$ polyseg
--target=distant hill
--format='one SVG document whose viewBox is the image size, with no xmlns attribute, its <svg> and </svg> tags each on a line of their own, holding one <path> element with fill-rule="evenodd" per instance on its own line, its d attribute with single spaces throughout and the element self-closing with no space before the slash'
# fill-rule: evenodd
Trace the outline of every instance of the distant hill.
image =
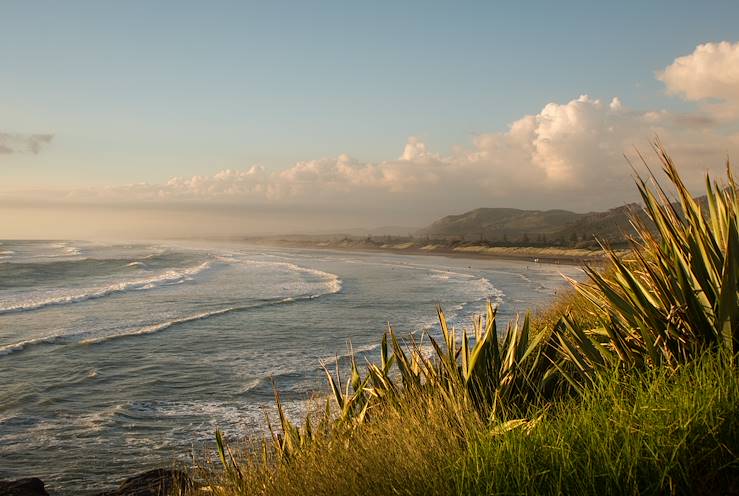
<svg viewBox="0 0 739 496">
<path fill-rule="evenodd" d="M 483 241 L 494 243 L 529 244 L 557 244 L 586 246 L 593 245 L 595 237 L 613 244 L 619 244 L 625 241 L 624 233 L 632 232 L 628 217 L 630 209 L 639 210 L 639 205 L 631 204 L 601 212 L 577 213 L 565 210 L 524 210 L 508 208 L 480 208 L 458 215 L 447 216 L 416 232 L 416 236 L 442 240 Z"/>
<path fill-rule="evenodd" d="M 379 227 L 365 230 L 364 234 L 374 236 L 406 236 L 410 235 L 418 230 L 418 227 L 398 226 L 383 226 Z"/>
</svg>

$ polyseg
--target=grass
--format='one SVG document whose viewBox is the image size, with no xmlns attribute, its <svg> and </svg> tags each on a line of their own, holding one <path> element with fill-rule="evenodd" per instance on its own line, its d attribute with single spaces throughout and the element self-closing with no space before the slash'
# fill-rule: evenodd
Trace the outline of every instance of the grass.
<svg viewBox="0 0 739 496">
<path fill-rule="evenodd" d="M 351 495 L 544 494 L 733 494 L 739 491 L 739 384 L 735 368 L 709 354 L 671 372 L 665 368 L 632 374 L 615 371 L 602 376 L 582 397 L 531 408 L 523 417 L 485 421 L 471 408 L 451 401 L 447 395 L 425 393 L 406 397 L 360 429 L 339 430 L 306 448 L 288 463 L 263 463 L 257 454 L 240 460 L 241 475 L 215 479 L 211 485 L 216 495 Z"/>
<path fill-rule="evenodd" d="M 645 494 L 726 494 L 739 491 L 739 384 L 734 368 L 707 356 L 673 372 L 664 369 L 636 374 L 615 373 L 603 376 L 580 398 L 558 403 L 543 413 L 544 417 L 531 429 L 515 429 L 503 436 L 485 433 L 470 444 L 456 477 L 453 494 L 591 494 L 608 495 Z"/>
<path fill-rule="evenodd" d="M 634 215 L 635 236 L 628 256 L 605 249 L 611 262 L 605 270 L 588 269 L 589 282 L 573 283 L 574 291 L 562 297 L 546 311 L 510 326 L 499 340 L 495 309 L 490 305 L 469 331 L 450 328 L 440 308 L 441 340 L 426 336 L 434 352 L 412 340 L 406 342 L 390 329 L 382 338 L 380 361 L 361 370 L 354 358 L 347 372 L 325 370 L 331 397 L 299 426 L 286 418 L 276 393 L 279 423 L 270 439 L 251 449 L 232 449 L 217 432 L 220 469 L 211 464 L 202 471 L 213 495 L 355 494 L 689 494 L 739 493 L 739 454 L 737 356 L 739 349 L 739 249 L 737 188 L 727 164 L 727 185 L 706 182 L 706 206 L 692 199 L 669 155 L 656 143 L 656 152 L 679 201 L 674 205 L 659 183 L 636 179 L 652 227 Z"/>
</svg>

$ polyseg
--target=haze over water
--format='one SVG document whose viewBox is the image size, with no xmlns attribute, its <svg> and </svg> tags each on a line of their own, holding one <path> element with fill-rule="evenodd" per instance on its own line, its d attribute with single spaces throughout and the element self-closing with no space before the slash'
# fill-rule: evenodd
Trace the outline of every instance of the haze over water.
<svg viewBox="0 0 739 496">
<path fill-rule="evenodd" d="M 503 323 L 513 316 L 513 312 L 546 303 L 565 284 L 560 273 L 576 277 L 577 267 L 520 262 L 354 252 L 324 252 L 241 246 L 112 245 L 71 241 L 3 241 L 0 247 L 0 415 L 0 479 L 29 476 L 29 467 L 54 490 L 67 494 L 99 488 L 157 464 L 187 459 L 188 454 L 212 439 L 217 426 L 233 437 L 264 433 L 264 414 L 273 408 L 272 377 L 292 417 L 302 416 L 312 392 L 324 388 L 320 360 L 331 364 L 337 353 L 345 358 L 348 340 L 355 351 L 374 359 L 387 320 L 403 335 L 436 330 L 434 305 L 441 304 L 453 322 L 467 326 L 473 313 L 481 311 L 486 300 L 498 303 Z"/>
</svg>

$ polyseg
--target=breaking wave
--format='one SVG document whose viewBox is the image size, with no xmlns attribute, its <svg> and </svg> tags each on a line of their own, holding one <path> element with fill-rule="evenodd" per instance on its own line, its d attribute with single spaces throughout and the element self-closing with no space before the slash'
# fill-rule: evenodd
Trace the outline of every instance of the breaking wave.
<svg viewBox="0 0 739 496">
<path fill-rule="evenodd" d="M 176 284 L 187 280 L 210 267 L 210 262 L 204 262 L 198 265 L 184 269 L 172 269 L 152 277 L 119 282 L 105 286 L 83 289 L 76 292 L 61 294 L 36 294 L 21 300 L 0 306 L 0 314 L 37 310 L 49 306 L 71 304 L 102 297 L 131 290 L 137 290 L 150 289 L 168 284 Z"/>
<path fill-rule="evenodd" d="M 203 312 L 188 316 L 138 328 L 121 333 L 95 337 L 82 340 L 78 343 L 87 345 L 96 344 L 118 339 L 138 336 L 156 333 L 181 324 L 201 320 L 234 312 L 245 311 L 275 305 L 291 303 L 306 300 L 312 300 L 328 294 L 333 294 L 333 292 L 317 295 L 309 295 L 284 298 L 277 300 L 242 306 L 231 307 L 207 312 Z"/>
</svg>

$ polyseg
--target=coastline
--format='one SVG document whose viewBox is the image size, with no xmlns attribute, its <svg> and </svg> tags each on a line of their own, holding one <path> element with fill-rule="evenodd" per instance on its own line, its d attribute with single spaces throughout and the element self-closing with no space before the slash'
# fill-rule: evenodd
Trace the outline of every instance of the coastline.
<svg viewBox="0 0 739 496">
<path fill-rule="evenodd" d="M 485 259 L 502 259 L 555 264 L 578 265 L 588 264 L 600 265 L 607 259 L 604 250 L 592 250 L 577 248 L 511 246 L 507 247 L 493 247 L 481 245 L 466 245 L 452 246 L 430 243 L 420 246 L 410 242 L 400 243 L 386 243 L 380 244 L 351 240 L 336 242 L 313 240 L 293 240 L 281 238 L 255 238 L 243 240 L 251 244 L 306 249 L 342 251 L 369 252 L 384 252 L 405 255 L 432 255 L 456 258 Z"/>
<path fill-rule="evenodd" d="M 339 307 L 334 304 L 316 300 L 312 296 L 309 301 L 315 301 L 317 307 L 326 308 L 326 320 L 319 321 L 329 323 L 325 326 L 331 329 L 330 319 L 334 319 L 345 308 L 348 313 L 343 321 L 348 323 L 345 327 L 351 331 L 354 342 L 363 345 L 368 345 L 370 350 L 376 348 L 374 336 L 382 330 L 386 322 L 386 318 L 377 319 L 377 328 L 369 325 L 358 325 L 352 321 L 351 317 L 364 319 L 369 318 L 375 319 L 374 315 L 387 316 L 401 328 L 412 325 L 411 321 L 418 322 L 418 326 L 426 325 L 427 320 L 435 322 L 433 309 L 430 303 L 428 313 L 418 311 L 418 315 L 410 313 L 418 306 L 407 304 L 417 295 L 419 300 L 425 300 L 422 291 L 411 291 L 399 290 L 397 294 L 405 295 L 402 299 L 392 295 L 393 290 L 411 280 L 416 281 L 424 287 L 428 287 L 429 294 L 440 295 L 431 298 L 434 303 L 445 296 L 441 294 L 447 291 L 452 299 L 471 303 L 477 301 L 477 295 L 467 301 L 466 296 L 468 292 L 479 293 L 479 297 L 492 295 L 486 290 L 487 283 L 482 282 L 483 271 L 497 269 L 497 263 L 490 260 L 486 262 L 482 261 L 476 263 L 471 257 L 482 258 L 481 256 L 462 253 L 452 253 L 445 255 L 451 258 L 428 258 L 424 260 L 422 256 L 397 257 L 391 256 L 386 252 L 364 250 L 360 247 L 353 247 L 354 252 L 342 251 L 337 250 L 329 253 L 330 247 L 322 251 L 315 249 L 296 249 L 292 250 L 276 248 L 271 248 L 265 244 L 261 245 L 248 244 L 244 241 L 230 240 L 208 241 L 202 240 L 198 243 L 168 243 L 164 240 L 146 245 L 109 245 L 101 243 L 87 243 L 75 240 L 74 247 L 84 255 L 80 256 L 68 256 L 81 265 L 79 271 L 86 270 L 91 264 L 90 260 L 106 260 L 112 257 L 111 266 L 124 271 L 120 277 L 138 280 L 144 277 L 150 279 L 161 271 L 168 273 L 165 269 L 183 267 L 201 267 L 206 260 L 213 260 L 213 265 L 217 265 L 216 269 L 210 272 L 204 271 L 203 277 L 195 277 L 196 283 L 200 284 L 197 295 L 192 294 L 193 300 L 180 307 L 173 306 L 173 311 L 182 308 L 186 315 L 201 315 L 208 312 L 212 313 L 214 308 L 202 307 L 193 308 L 193 304 L 197 305 L 199 301 L 208 302 L 212 295 L 219 301 L 221 293 L 234 294 L 220 281 L 226 281 L 241 286 L 244 281 L 237 278 L 241 275 L 245 277 L 253 277 L 244 271 L 244 267 L 273 275 L 278 271 L 305 274 L 302 261 L 306 261 L 309 266 L 316 268 L 322 268 L 329 272 L 318 278 L 319 273 L 313 272 L 308 279 L 317 281 L 316 284 L 325 279 L 327 284 L 332 281 L 331 276 L 341 275 L 345 277 L 352 296 L 343 295 L 337 298 L 330 298 L 344 302 L 344 307 Z M 191 418 L 197 419 L 197 423 L 205 425 L 208 419 L 201 420 L 202 416 L 201 412 L 211 411 L 212 418 L 221 418 L 228 415 L 233 415 L 220 423 L 223 429 L 234 433 L 239 421 L 244 425 L 258 425 L 248 423 L 250 418 L 257 418 L 243 413 L 249 409 L 248 403 L 257 404 L 266 391 L 271 406 L 271 392 L 264 385 L 268 382 L 257 380 L 253 385 L 251 380 L 245 387 L 238 383 L 242 380 L 235 373 L 234 386 L 229 391 L 235 391 L 232 395 L 225 388 L 221 388 L 220 394 L 221 401 L 225 406 L 221 409 L 207 398 L 202 402 L 194 397 L 183 398 L 181 391 L 174 391 L 170 397 L 168 390 L 172 388 L 165 387 L 161 389 L 152 387 L 150 391 L 145 392 L 141 397 L 134 396 L 131 401 L 124 398 L 116 399 L 109 403 L 117 405 L 110 409 L 105 409 L 100 414 L 100 418 L 106 418 L 105 427 L 93 434 L 101 439 L 111 439 L 109 443 L 99 443 L 99 445 L 107 445 L 98 459 L 102 459 L 110 453 L 116 454 L 125 453 L 117 458 L 124 462 L 121 466 L 117 464 L 97 470 L 90 474 L 79 475 L 83 471 L 78 471 L 76 467 L 72 467 L 73 477 L 61 476 L 57 475 L 67 470 L 66 462 L 61 461 L 57 463 L 58 467 L 45 467 L 40 463 L 35 463 L 32 456 L 27 465 L 37 467 L 37 472 L 29 474 L 23 466 L 17 471 L 3 475 L 0 479 L 33 476 L 38 477 L 47 484 L 45 491 L 55 495 L 80 494 L 97 495 L 107 491 L 114 491 L 114 487 L 123 478 L 147 469 L 151 467 L 158 467 L 159 451 L 147 451 L 142 457 L 151 456 L 151 465 L 138 466 L 135 462 L 128 462 L 125 458 L 138 451 L 138 447 L 145 443 L 138 443 L 130 448 L 125 447 L 119 442 L 118 429 L 118 422 L 127 422 L 127 416 L 142 411 L 149 415 L 158 415 L 158 412 L 164 412 L 163 420 L 161 425 L 164 427 L 181 415 L 186 429 L 190 422 L 195 422 Z M 141 333 L 128 332 L 128 337 L 115 338 L 95 343 L 85 344 L 83 348 L 79 348 L 79 355 L 91 364 L 85 367 L 81 375 L 80 388 L 97 388 L 104 381 L 108 381 L 113 374 L 112 369 L 102 370 L 95 366 L 97 358 L 88 359 L 89 356 L 105 358 L 114 354 L 118 359 L 118 363 L 125 362 L 125 350 L 148 348 L 150 343 L 154 343 L 158 348 L 166 347 L 170 341 L 173 349 L 182 348 L 184 342 L 192 337 L 192 343 L 199 343 L 198 333 L 206 333 L 211 332 L 217 337 L 229 336 L 229 329 L 234 329 L 234 339 L 230 344 L 242 342 L 241 337 L 245 326 L 240 322 L 232 325 L 228 322 L 238 314 L 233 312 L 221 320 L 210 323 L 202 322 L 206 319 L 190 320 L 184 319 L 182 331 L 174 335 L 178 339 L 170 340 L 167 336 L 174 331 L 165 331 L 168 327 L 168 322 L 183 320 L 174 315 L 165 314 L 158 318 L 159 308 L 168 309 L 160 306 L 160 301 L 155 297 L 156 292 L 132 290 L 112 293 L 114 298 L 119 300 L 130 297 L 132 302 L 131 308 L 136 307 L 136 301 L 141 298 L 143 308 L 150 312 L 151 316 L 145 317 L 152 322 L 147 326 L 134 328 L 145 331 Z M 519 276 L 519 272 L 523 272 L 525 265 L 529 265 L 534 273 L 539 272 L 550 274 L 552 279 L 561 280 L 559 273 L 576 270 L 572 265 L 536 267 L 532 263 L 523 261 L 503 264 L 502 270 L 515 273 L 510 277 L 527 290 L 518 290 L 524 300 L 529 295 L 539 295 L 537 288 L 544 286 Z M 446 275 L 424 269 L 419 272 L 417 268 L 409 268 L 406 275 L 399 275 L 398 267 L 402 270 L 406 264 L 412 266 L 416 264 L 421 267 L 430 265 L 435 266 L 440 265 L 450 269 L 457 265 L 463 272 L 471 265 L 476 267 L 474 273 L 480 278 L 473 279 L 474 284 L 465 283 L 468 279 L 464 277 L 456 277 L 460 274 Z M 294 304 L 290 303 L 283 306 L 281 302 L 279 305 L 260 307 L 259 313 L 270 311 L 263 308 L 272 308 L 278 319 L 290 312 L 295 312 L 296 317 L 293 321 L 293 328 L 301 328 L 299 322 L 304 314 L 303 303 Z M 95 305 L 104 304 L 109 301 L 102 297 L 83 300 L 82 306 L 75 306 L 51 305 L 43 312 L 58 313 L 66 308 L 70 309 L 69 315 L 75 315 L 80 308 L 89 308 L 95 310 Z M 291 364 L 292 371 L 285 373 L 278 370 L 278 381 L 282 376 L 286 377 L 285 383 L 290 385 L 296 374 L 302 374 L 302 370 L 309 371 L 306 378 L 312 373 L 320 359 L 316 357 L 316 361 L 307 363 L 305 367 L 297 361 L 293 360 Z M 178 289 L 187 291 L 188 284 L 178 285 L 169 285 L 162 293 L 161 298 L 165 303 L 174 300 L 181 301 L 173 296 Z M 376 288 L 380 286 L 361 286 L 355 281 L 361 278 L 364 284 L 367 280 L 373 280 L 363 276 L 369 273 L 384 275 L 377 278 L 377 282 L 369 282 L 370 285 L 382 284 L 382 289 L 374 293 L 372 287 Z M 25 355 L 14 354 L 6 359 L 18 361 L 9 363 L 21 363 L 28 354 L 41 349 L 29 344 Z M 366 258 L 364 257 L 381 258 L 381 263 L 357 264 L 344 262 L 348 259 Z M 191 349 L 197 349 L 199 353 L 209 349 L 208 353 L 217 353 L 219 349 L 227 349 L 228 346 L 208 348 L 201 343 L 187 347 Z M 243 250 L 243 259 L 267 261 L 265 264 L 239 264 L 235 255 Z M 270 290 L 264 283 L 264 279 L 254 278 L 260 281 L 254 285 L 258 289 L 256 297 Z M 329 356 L 329 354 L 342 349 L 343 343 L 337 340 L 335 346 L 325 347 L 326 353 L 319 356 Z M 13 481 L 14 486 L 28 484 L 32 487 L 39 487 L 39 481 L 21 481 Z M 420 255 L 435 255 L 439 257 L 446 256 L 442 253 L 427 250 L 414 252 Z M 315 290 L 299 284 L 295 290 L 299 293 L 310 289 L 309 293 L 313 296 L 317 294 Z M 409 309 L 394 313 L 383 310 L 387 308 L 398 308 L 405 305 Z M 37 445 L 31 444 L 35 453 L 43 453 L 43 442 Z M 183 453 L 188 455 L 190 447 L 186 446 L 182 452 L 173 447 L 170 451 L 178 454 Z M 166 378 L 171 367 L 171 361 L 162 370 L 162 376 Z M 283 260 L 286 256 L 301 267 L 294 268 Z M 344 267 L 345 271 L 332 271 L 332 267 L 337 263 Z M 367 342 L 358 342 L 363 336 L 362 332 L 372 336 Z M 14 319 L 18 317 L 18 313 L 5 315 L 5 319 Z M 74 453 L 76 443 L 69 443 L 69 453 Z M 200 440 L 199 427 L 191 437 Z M 154 271 L 143 276 L 138 273 L 143 270 Z M 215 292 L 211 293 L 206 285 L 209 281 Z M 0 494 L 6 494 L 3 490 L 3 481 L 0 480 Z M 273 251 L 278 256 L 277 260 L 267 254 Z M 281 290 L 287 290 L 282 282 L 276 287 Z M 403 254 L 413 255 L 412 250 L 402 250 Z M 368 299 L 363 295 L 372 295 L 371 303 L 367 305 Z M 230 299 L 223 304 L 228 307 L 233 306 Z M 316 390 L 322 382 L 313 384 L 314 388 L 310 393 Z M 532 300 L 540 301 L 541 296 L 531 296 Z M 223 279 L 214 280 L 221 273 L 225 274 Z M 93 339 L 91 335 L 80 339 L 87 341 Z M 169 468 L 168 457 L 162 468 Z M 109 246 L 119 246 L 112 253 Z M 81 424 L 86 428 L 89 423 L 82 420 Z M 223 255 L 224 263 L 219 262 L 219 255 Z M 547 291 L 545 297 L 551 297 L 552 291 Z M 142 435 L 141 440 L 147 440 L 149 435 Z M 70 338 L 71 345 L 79 338 Z M 363 305 L 368 310 L 356 310 Z M 61 313 L 58 325 L 62 325 L 61 317 L 65 316 Z M 455 292 L 444 288 L 456 287 Z M 232 414 L 237 408 L 241 414 Z M 229 379 L 220 378 L 221 384 Z M 186 409 L 187 413 L 182 414 L 177 413 Z M 68 425 L 63 429 L 70 429 L 74 426 Z M 314 267 L 312 259 L 316 259 L 315 264 L 319 267 Z M 99 262 L 92 262 L 96 269 Z M 306 336 L 314 336 L 312 330 Z M 154 446 L 164 446 L 164 443 L 158 443 Z M 337 262 L 325 260 L 336 258 Z M 419 287 L 414 282 L 410 287 Z M 19 459 L 23 459 L 26 455 L 21 454 Z M 201 402 L 206 408 L 200 409 Z M 379 294 L 390 295 L 385 298 Z M 311 324 L 304 325 L 307 330 Z M 233 356 L 229 351 L 224 354 Z M 410 317 L 403 315 L 407 311 Z M 236 404 L 243 406 L 232 408 Z M 154 367 L 149 370 L 160 370 Z M 44 413 L 33 413 L 40 416 Z M 232 268 L 234 272 L 226 272 Z M 404 318 L 408 322 L 403 325 Z M 136 324 L 138 320 L 130 320 Z M 180 324 L 172 324 L 171 328 Z M 120 305 L 124 308 L 130 305 Z M 258 419 L 263 417 L 258 413 Z M 46 356 L 45 361 L 51 360 Z M 83 414 L 79 418 L 86 418 Z M 70 465 L 77 465 L 75 461 Z M 46 347 L 45 343 L 39 346 Z M 176 384 L 181 383 L 179 378 Z M 398 280 L 391 279 L 396 276 Z M 127 434 L 133 438 L 135 435 Z M 110 317 L 115 317 L 111 312 Z M 95 286 L 91 282 L 89 286 Z M 5 481 L 10 485 L 11 481 Z M 97 329 L 93 327 L 92 332 Z M 120 495 L 125 493 L 114 493 Z M 209 339 L 209 343 L 214 341 Z M 72 246 L 71 242 L 67 244 Z"/>
</svg>

